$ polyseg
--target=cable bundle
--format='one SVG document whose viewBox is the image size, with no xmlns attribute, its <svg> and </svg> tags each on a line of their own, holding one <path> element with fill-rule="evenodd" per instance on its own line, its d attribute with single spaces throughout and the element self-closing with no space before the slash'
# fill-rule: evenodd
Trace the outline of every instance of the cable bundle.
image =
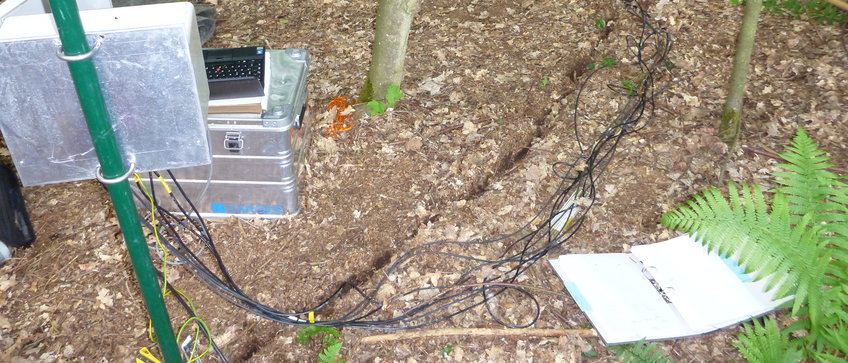
<svg viewBox="0 0 848 363">
<path fill-rule="evenodd" d="M 627 102 L 591 146 L 585 147 L 580 139 L 577 127 L 581 96 L 587 84 L 600 69 L 592 70 L 580 86 L 574 108 L 574 128 L 581 154 L 573 163 L 557 162 L 552 166 L 560 181 L 555 193 L 532 220 L 513 233 L 496 239 L 460 242 L 440 241 L 423 244 L 401 254 L 384 270 L 385 274 L 374 286 L 364 290 L 357 286 L 340 286 L 329 298 L 307 311 L 287 313 L 258 302 L 246 294 L 231 277 L 202 218 L 179 184 L 168 171 L 179 193 L 168 192 L 168 196 L 180 212 L 172 213 L 159 206 L 154 195 L 147 198 L 137 195 L 142 203 L 154 200 L 152 208 L 164 231 L 156 231 L 164 247 L 214 292 L 230 303 L 264 318 L 290 325 L 307 325 L 395 330 L 426 327 L 446 320 L 482 305 L 495 321 L 507 327 L 520 328 L 531 326 L 538 320 L 541 311 L 538 301 L 526 288 L 516 283 L 518 277 L 551 251 L 569 241 L 582 226 L 596 198 L 596 182 L 609 164 L 622 138 L 643 128 L 654 114 L 654 97 L 658 92 L 654 82 L 670 69 L 667 57 L 672 39 L 665 30 L 655 27 L 649 14 L 632 0 L 624 0 L 627 11 L 641 21 L 640 35 L 627 37 L 628 48 L 640 70 L 640 80 L 626 90 L 614 84 L 609 87 L 619 95 L 627 98 Z M 452 282 L 444 285 L 423 287 L 404 292 L 386 301 L 379 301 L 378 293 L 394 277 L 399 275 L 404 265 L 424 256 L 436 256 L 453 265 L 463 264 L 468 266 L 456 274 Z M 522 322 L 512 322 L 498 311 L 498 303 L 510 297 L 527 300 L 533 308 L 532 317 Z M 315 315 L 330 304 L 339 303 L 343 297 L 354 300 L 345 312 L 333 318 L 315 321 Z M 502 243 L 502 250 L 496 258 L 491 259 L 460 254 L 476 247 L 497 248 Z M 197 240 L 212 256 L 212 267 L 189 248 L 189 239 Z M 396 311 L 391 311 L 384 305 L 412 301 L 417 296 L 427 296 L 415 305 Z M 393 317 L 384 317 L 386 312 L 395 313 Z"/>
</svg>

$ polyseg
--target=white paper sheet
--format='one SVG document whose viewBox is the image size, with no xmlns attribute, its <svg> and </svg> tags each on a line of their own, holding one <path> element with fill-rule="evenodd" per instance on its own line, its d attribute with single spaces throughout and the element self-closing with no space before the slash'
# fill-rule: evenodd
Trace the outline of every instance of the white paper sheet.
<svg viewBox="0 0 848 363">
<path fill-rule="evenodd" d="M 554 269 L 563 281 L 566 287 L 607 344 L 619 344 L 633 342 L 642 339 L 657 340 L 701 334 L 729 326 L 773 310 L 784 301 L 773 301 L 771 293 L 763 292 L 763 283 L 751 281 L 733 261 L 711 253 L 688 237 L 684 235 L 664 242 L 633 247 L 631 254 L 588 254 L 564 255 L 550 261 Z"/>
</svg>

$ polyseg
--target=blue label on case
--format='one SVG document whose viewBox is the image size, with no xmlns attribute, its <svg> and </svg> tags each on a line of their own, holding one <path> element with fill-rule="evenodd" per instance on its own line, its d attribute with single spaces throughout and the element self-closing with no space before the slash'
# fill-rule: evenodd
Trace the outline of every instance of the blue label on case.
<svg viewBox="0 0 848 363">
<path fill-rule="evenodd" d="M 221 203 L 211 203 L 211 209 L 213 213 L 226 213 L 226 209 L 225 204 Z"/>
<path fill-rule="evenodd" d="M 278 205 L 246 205 L 222 203 L 211 203 L 211 211 L 214 213 L 239 214 L 285 214 L 285 208 Z"/>
</svg>

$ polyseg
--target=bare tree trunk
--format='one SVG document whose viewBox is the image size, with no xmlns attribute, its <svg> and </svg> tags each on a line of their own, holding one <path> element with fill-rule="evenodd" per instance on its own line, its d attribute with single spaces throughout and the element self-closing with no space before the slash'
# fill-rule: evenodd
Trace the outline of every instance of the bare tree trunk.
<svg viewBox="0 0 848 363">
<path fill-rule="evenodd" d="M 372 57 L 368 75 L 359 97 L 357 101 L 361 103 L 375 99 L 380 100 L 385 98 L 386 91 L 391 85 L 400 86 L 404 73 L 404 66 L 408 37 L 412 21 L 418 10 L 420 0 L 379 0 L 376 22 L 375 37 L 372 47 Z"/>
<path fill-rule="evenodd" d="M 747 0 L 745 4 L 745 11 L 741 29 L 738 37 L 728 93 L 721 118 L 718 135 L 729 147 L 731 156 L 738 146 L 742 121 L 742 111 L 746 81 L 759 19 L 763 8 L 763 0 Z"/>
</svg>

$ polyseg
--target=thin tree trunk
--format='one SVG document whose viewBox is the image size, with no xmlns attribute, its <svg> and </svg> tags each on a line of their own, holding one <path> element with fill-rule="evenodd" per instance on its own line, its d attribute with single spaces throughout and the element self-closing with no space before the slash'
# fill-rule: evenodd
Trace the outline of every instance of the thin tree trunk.
<svg viewBox="0 0 848 363">
<path fill-rule="evenodd" d="M 376 22 L 375 37 L 372 47 L 372 57 L 368 75 L 359 97 L 357 101 L 361 103 L 374 99 L 381 100 L 385 98 L 386 90 L 391 86 L 400 86 L 404 75 L 404 66 L 408 37 L 412 21 L 418 10 L 420 0 L 379 0 Z"/>
<path fill-rule="evenodd" d="M 732 155 L 738 146 L 742 121 L 742 111 L 745 89 L 754 42 L 759 20 L 763 7 L 762 0 L 747 0 L 745 4 L 745 11 L 741 29 L 738 36 L 729 89 L 722 115 L 718 133 L 720 138 L 728 145 Z"/>
</svg>

